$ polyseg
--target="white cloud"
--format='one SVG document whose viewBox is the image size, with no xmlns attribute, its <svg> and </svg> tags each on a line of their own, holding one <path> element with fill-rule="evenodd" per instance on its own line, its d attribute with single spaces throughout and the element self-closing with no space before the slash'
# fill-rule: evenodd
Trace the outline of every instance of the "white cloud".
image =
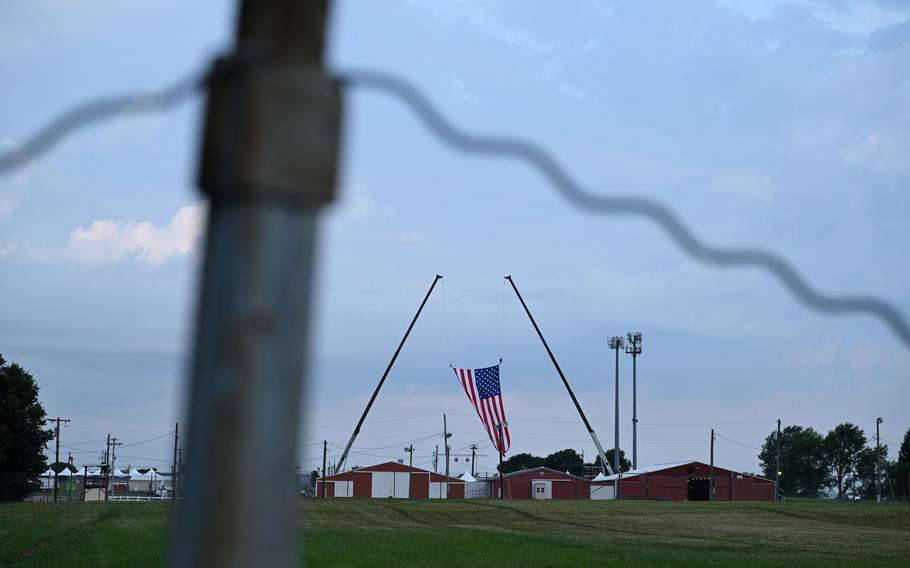
<svg viewBox="0 0 910 568">
<path fill-rule="evenodd" d="M 69 241 L 65 253 L 66 257 L 87 263 L 108 263 L 130 258 L 153 265 L 159 265 L 172 257 L 191 253 L 203 230 L 203 222 L 207 206 L 205 202 L 197 202 L 180 208 L 168 224 L 159 226 L 147 221 L 127 221 L 97 220 L 87 228 L 78 227 L 70 233 Z"/>
</svg>

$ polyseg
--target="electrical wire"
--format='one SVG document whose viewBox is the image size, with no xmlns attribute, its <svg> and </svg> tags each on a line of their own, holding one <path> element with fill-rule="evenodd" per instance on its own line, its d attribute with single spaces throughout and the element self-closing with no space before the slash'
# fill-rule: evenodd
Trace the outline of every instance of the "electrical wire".
<svg viewBox="0 0 910 568">
<path fill-rule="evenodd" d="M 162 90 L 143 93 L 134 93 L 97 99 L 76 106 L 60 115 L 32 136 L 25 142 L 6 152 L 0 153 L 0 174 L 24 167 L 42 154 L 48 151 L 69 134 L 89 124 L 120 115 L 133 115 L 165 110 L 181 102 L 203 85 L 205 74 L 195 70 Z"/>
<path fill-rule="evenodd" d="M 123 448 L 139 445 L 145 444 L 162 438 L 174 435 L 173 431 L 162 435 L 142 441 L 134 442 L 127 444 L 123 444 L 119 447 L 122 449 Z"/>
<path fill-rule="evenodd" d="M 725 267 L 729 266 L 756 267 L 774 275 L 795 298 L 811 309 L 827 314 L 862 313 L 881 319 L 910 348 L 910 325 L 894 305 L 875 296 L 833 296 L 816 291 L 789 262 L 777 254 L 759 248 L 722 248 L 709 245 L 698 238 L 676 213 L 656 200 L 635 196 L 597 195 L 582 187 L 548 151 L 530 142 L 508 137 L 478 135 L 461 130 L 446 118 L 430 100 L 410 82 L 388 73 L 363 69 L 352 69 L 339 74 L 345 85 L 379 91 L 393 96 L 409 107 L 428 129 L 449 146 L 466 153 L 493 155 L 521 160 L 537 169 L 566 200 L 585 211 L 603 214 L 637 216 L 655 222 L 692 258 L 706 264 Z"/>
<path fill-rule="evenodd" d="M 715 431 L 716 436 L 733 443 L 744 447 L 760 451 L 762 451 L 762 448 L 750 445 L 733 439 L 725 436 Z"/>
</svg>

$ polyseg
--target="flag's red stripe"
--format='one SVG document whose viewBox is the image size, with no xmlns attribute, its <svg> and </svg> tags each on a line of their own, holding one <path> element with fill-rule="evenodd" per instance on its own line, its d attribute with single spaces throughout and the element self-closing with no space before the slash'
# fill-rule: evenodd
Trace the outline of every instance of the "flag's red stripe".
<svg viewBox="0 0 910 568">
<path fill-rule="evenodd" d="M 502 398 L 498 395 L 488 400 L 488 403 L 492 409 L 495 416 L 496 422 L 497 424 L 502 425 L 503 430 L 505 427 L 503 418 L 500 414 L 496 399 Z M 499 448 L 500 453 L 504 453 L 504 439 L 502 431 L 498 431 L 497 437 L 499 441 Z"/>
<path fill-rule="evenodd" d="M 480 416 L 480 412 L 478 408 L 478 403 L 474 385 L 473 372 L 469 369 L 467 370 L 469 379 L 470 379 L 468 383 L 470 386 L 470 397 L 475 409 L 478 413 L 478 416 Z"/>
<path fill-rule="evenodd" d="M 501 411 L 501 415 L 504 423 L 506 422 L 506 417 L 505 415 L 503 402 L 501 394 L 496 398 L 498 398 L 499 406 Z M 509 431 L 507 425 L 504 429 L 505 431 L 505 435 L 506 451 L 510 446 L 510 436 Z"/>
<path fill-rule="evenodd" d="M 495 404 L 490 399 L 486 399 L 485 402 L 487 408 L 490 414 L 491 419 L 495 420 L 494 425 L 498 425 L 502 423 L 498 416 L 496 416 Z M 495 443 L 497 451 L 503 454 L 502 445 L 502 435 L 499 429 L 494 427 L 494 431 L 496 432 L 496 439 Z"/>
<path fill-rule="evenodd" d="M 493 439 L 492 428 L 488 415 L 488 409 L 486 404 L 486 400 L 481 400 L 480 406 L 482 413 L 482 420 L 484 424 L 488 434 L 491 440 L 495 442 Z"/>
</svg>

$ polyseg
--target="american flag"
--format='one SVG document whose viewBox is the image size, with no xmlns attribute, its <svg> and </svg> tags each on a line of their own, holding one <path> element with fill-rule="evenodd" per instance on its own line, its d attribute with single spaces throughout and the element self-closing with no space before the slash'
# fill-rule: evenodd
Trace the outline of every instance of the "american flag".
<svg viewBox="0 0 910 568">
<path fill-rule="evenodd" d="M 455 375 L 460 381 L 469 400 L 473 405 L 487 432 L 495 448 L 502 454 L 506 453 L 510 445 L 510 437 L 504 409 L 499 376 L 499 365 L 490 367 L 473 369 L 454 368 Z M 496 427 L 502 425 L 501 431 Z"/>
</svg>

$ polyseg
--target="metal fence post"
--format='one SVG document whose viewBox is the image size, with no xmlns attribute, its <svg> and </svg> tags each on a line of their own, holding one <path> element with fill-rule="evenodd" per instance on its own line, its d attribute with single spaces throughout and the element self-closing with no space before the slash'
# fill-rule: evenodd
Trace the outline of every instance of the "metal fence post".
<svg viewBox="0 0 910 568">
<path fill-rule="evenodd" d="M 188 456 L 176 523 L 171 565 L 177 567 L 291 566 L 296 564 L 296 530 L 293 474 L 307 340 L 317 210 L 334 196 L 341 105 L 338 85 L 325 75 L 322 65 L 323 37 L 329 1 L 243 0 L 235 52 L 217 62 L 210 77 L 199 184 L 210 200 L 205 258 L 202 273 L 186 435 Z"/>
</svg>

